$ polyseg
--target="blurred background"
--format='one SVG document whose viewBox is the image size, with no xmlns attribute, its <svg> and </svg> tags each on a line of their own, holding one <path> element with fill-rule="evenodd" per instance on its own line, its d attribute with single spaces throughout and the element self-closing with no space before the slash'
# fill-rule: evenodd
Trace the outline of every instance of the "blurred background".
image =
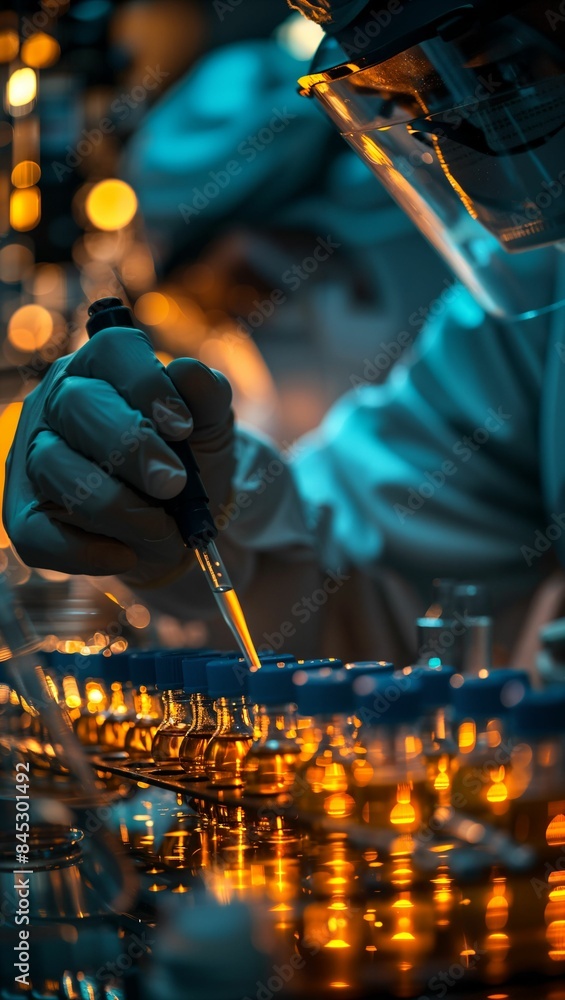
<svg viewBox="0 0 565 1000">
<path fill-rule="evenodd" d="M 0 132 L 0 481 L 24 397 L 57 358 L 79 347 L 86 339 L 84 327 L 89 302 L 102 295 L 119 294 L 129 302 L 164 363 L 176 356 L 193 355 L 230 377 L 238 419 L 273 436 L 291 455 L 294 439 L 315 426 L 333 400 L 362 382 L 384 379 L 403 345 L 412 342 L 449 281 L 443 265 L 311 102 L 297 94 L 296 80 L 307 71 L 321 36 L 316 26 L 289 11 L 285 0 L 21 0 L 0 13 L 0 72 L 3 97 Z M 75 600 L 75 625 L 61 630 L 94 650 L 107 638 L 108 596 L 99 595 L 100 621 L 82 621 L 80 607 L 92 607 L 92 584 L 45 571 L 31 573 L 15 556 L 0 526 L 0 567 L 24 588 L 35 615 L 49 618 Z M 152 622 L 148 610 L 115 592 L 111 596 L 125 614 L 120 642 L 135 642 L 136 630 L 155 629 L 161 642 L 197 644 L 205 639 L 202 622 L 180 628 L 171 620 Z"/>
</svg>

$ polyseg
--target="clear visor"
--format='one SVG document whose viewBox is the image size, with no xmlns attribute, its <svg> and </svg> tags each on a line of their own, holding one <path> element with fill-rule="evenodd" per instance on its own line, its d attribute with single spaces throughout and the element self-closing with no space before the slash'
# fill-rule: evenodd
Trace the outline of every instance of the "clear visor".
<svg viewBox="0 0 565 1000">
<path fill-rule="evenodd" d="M 303 89 L 317 99 L 351 145 L 488 312 L 507 318 L 526 318 L 562 304 L 565 292 L 556 286 L 557 260 L 565 248 L 565 63 L 563 20 L 552 25 L 542 5 L 532 3 L 484 28 L 474 28 L 452 42 L 435 37 L 381 63 L 364 67 L 350 64 L 302 79 Z"/>
</svg>

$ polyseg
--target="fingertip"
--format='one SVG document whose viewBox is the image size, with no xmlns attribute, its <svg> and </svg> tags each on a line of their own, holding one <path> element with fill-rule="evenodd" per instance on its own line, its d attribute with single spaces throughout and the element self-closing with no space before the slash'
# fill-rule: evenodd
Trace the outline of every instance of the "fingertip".
<svg viewBox="0 0 565 1000">
<path fill-rule="evenodd" d="M 181 492 L 186 483 L 186 471 L 181 467 L 175 468 L 156 458 L 151 458 L 147 464 L 145 472 L 146 488 L 150 495 L 159 500 L 167 500 L 175 497 Z"/>
</svg>

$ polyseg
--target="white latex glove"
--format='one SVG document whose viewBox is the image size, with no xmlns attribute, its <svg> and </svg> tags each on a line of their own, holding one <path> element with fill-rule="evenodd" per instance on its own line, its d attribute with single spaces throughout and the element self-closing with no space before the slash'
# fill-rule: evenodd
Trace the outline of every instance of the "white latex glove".
<svg viewBox="0 0 565 1000">
<path fill-rule="evenodd" d="M 173 520 L 158 503 L 179 494 L 186 480 L 183 466 L 165 441 L 189 438 L 214 510 L 229 498 L 234 464 L 231 389 L 224 376 L 191 359 L 176 359 L 165 369 L 155 356 L 148 337 L 138 329 L 114 328 L 101 331 L 77 352 L 56 362 L 25 402 L 15 439 L 8 459 L 4 509 L 4 523 L 16 550 L 27 565 L 75 574 L 122 575 L 129 584 L 155 584 L 192 561 Z"/>
</svg>

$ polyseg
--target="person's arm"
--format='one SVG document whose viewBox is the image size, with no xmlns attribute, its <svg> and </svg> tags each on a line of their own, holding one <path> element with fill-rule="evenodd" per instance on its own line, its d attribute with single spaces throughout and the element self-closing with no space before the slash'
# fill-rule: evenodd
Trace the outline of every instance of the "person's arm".
<svg viewBox="0 0 565 1000">
<path fill-rule="evenodd" d="M 543 320 L 526 331 L 519 323 L 510 328 L 487 318 L 462 287 L 456 284 L 444 297 L 444 313 L 427 323 L 415 348 L 394 368 L 385 384 L 370 385 L 371 360 L 361 361 L 352 381 L 365 383 L 335 403 L 318 429 L 296 442 L 284 462 L 268 442 L 250 432 L 239 432 L 229 522 L 221 525 L 219 544 L 253 602 L 266 593 L 275 609 L 273 629 L 298 597 L 308 594 L 323 572 L 357 569 L 377 579 L 384 570 L 391 570 L 427 595 L 433 578 L 440 575 L 489 581 L 501 603 L 533 585 L 537 564 L 530 568 L 521 550 L 530 540 L 543 515 L 538 465 L 538 411 L 547 334 Z M 268 601 L 260 603 L 262 619 L 271 618 Z M 164 590 L 153 599 L 164 603 Z"/>
<path fill-rule="evenodd" d="M 428 323 L 411 354 L 394 368 L 385 385 L 364 384 L 346 395 L 331 409 L 320 427 L 301 442 L 294 469 L 300 494 L 315 519 L 321 561 L 325 566 L 351 564 L 371 572 L 380 564 L 391 567 L 419 585 L 438 575 L 496 580 L 504 587 L 520 589 L 532 575 L 520 548 L 530 540 L 543 512 L 538 464 L 538 414 L 547 332 L 543 319 L 533 327 L 502 325 L 485 316 L 461 285 L 450 290 L 450 304 L 440 316 Z M 356 374 L 361 380 L 368 367 L 361 363 Z"/>
</svg>

